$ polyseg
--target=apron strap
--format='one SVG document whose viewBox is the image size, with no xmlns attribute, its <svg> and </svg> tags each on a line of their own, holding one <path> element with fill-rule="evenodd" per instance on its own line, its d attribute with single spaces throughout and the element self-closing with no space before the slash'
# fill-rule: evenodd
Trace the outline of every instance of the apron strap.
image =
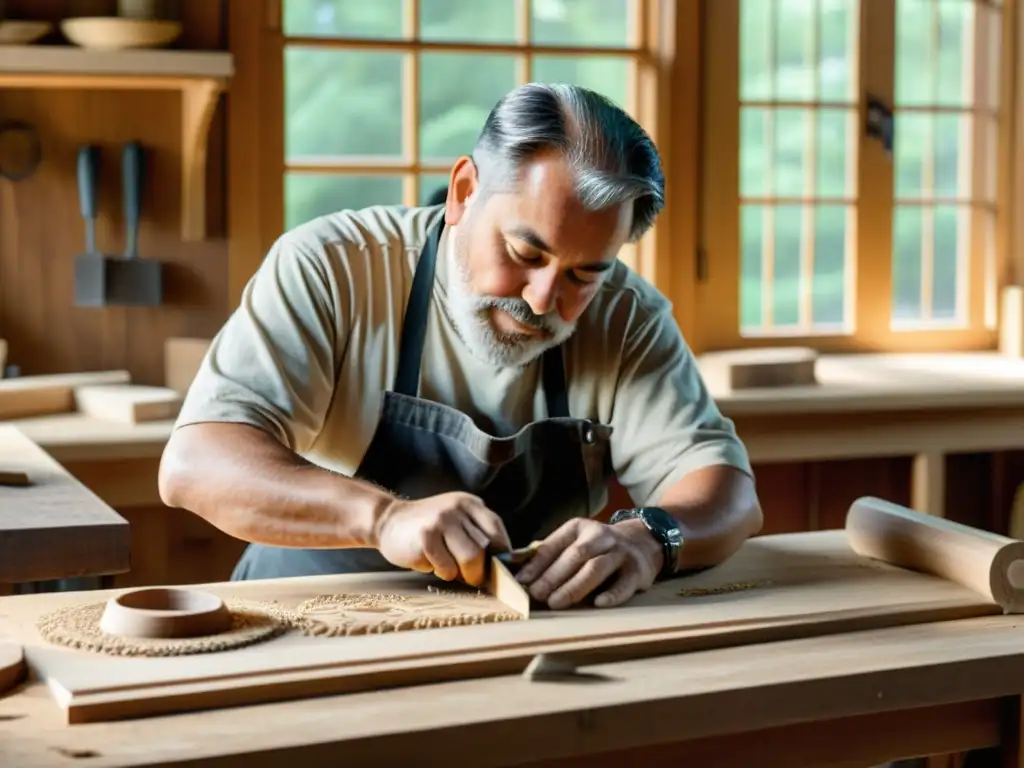
<svg viewBox="0 0 1024 768">
<path fill-rule="evenodd" d="M 421 252 L 415 271 L 401 334 L 398 364 L 394 385 L 394 392 L 412 397 L 418 396 L 422 356 L 424 345 L 440 240 L 444 227 L 443 216 L 433 228 Z M 543 354 L 543 380 L 549 418 L 570 416 L 562 349 L 560 345 L 549 349 Z"/>
</svg>

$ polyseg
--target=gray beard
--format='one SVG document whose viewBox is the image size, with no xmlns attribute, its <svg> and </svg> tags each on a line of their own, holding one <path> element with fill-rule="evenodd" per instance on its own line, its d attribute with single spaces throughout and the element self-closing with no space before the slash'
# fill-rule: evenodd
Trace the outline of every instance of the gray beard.
<svg viewBox="0 0 1024 768">
<path fill-rule="evenodd" d="M 505 367 L 524 367 L 548 350 L 561 344 L 570 338 L 576 329 L 576 323 L 566 323 L 554 311 L 542 316 L 537 316 L 523 299 L 482 296 L 472 293 L 471 278 L 467 265 L 465 239 L 456 227 L 449 255 L 450 263 L 448 286 L 449 304 L 452 321 L 458 334 L 473 355 L 488 363 Z M 550 334 L 550 338 L 538 339 L 530 336 L 501 334 L 494 328 L 489 315 L 493 309 L 502 310 L 523 324 L 541 328 Z"/>
</svg>

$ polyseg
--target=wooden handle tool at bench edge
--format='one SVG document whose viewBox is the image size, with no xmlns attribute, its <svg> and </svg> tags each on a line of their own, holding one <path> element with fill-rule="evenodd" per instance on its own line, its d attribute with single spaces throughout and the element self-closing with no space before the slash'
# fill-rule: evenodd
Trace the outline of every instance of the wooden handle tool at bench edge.
<svg viewBox="0 0 1024 768">
<path fill-rule="evenodd" d="M 873 497 L 857 499 L 851 506 L 846 517 L 845 529 L 850 546 L 857 554 L 894 565 L 944 578 L 975 591 L 997 604 L 1008 614 L 1024 613 L 1024 542 L 975 528 L 943 518 L 922 513 Z"/>
</svg>

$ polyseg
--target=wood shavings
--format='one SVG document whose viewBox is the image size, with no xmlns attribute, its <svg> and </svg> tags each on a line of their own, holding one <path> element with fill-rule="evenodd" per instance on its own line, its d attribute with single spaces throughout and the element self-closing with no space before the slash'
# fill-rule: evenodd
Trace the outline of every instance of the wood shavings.
<svg viewBox="0 0 1024 768">
<path fill-rule="evenodd" d="M 69 648 L 98 652 L 109 655 L 143 657 L 175 656 L 222 651 L 242 647 L 274 638 L 294 626 L 295 618 L 289 611 L 273 603 L 257 603 L 241 601 L 227 601 L 226 605 L 232 613 L 233 623 L 230 629 L 220 634 L 189 638 L 137 638 L 106 634 L 100 630 L 100 622 L 106 603 L 102 602 L 63 607 L 40 617 L 37 623 L 38 632 L 46 641 Z"/>
<path fill-rule="evenodd" d="M 306 634 L 317 636 L 349 636 L 491 623 L 520 620 L 520 614 L 509 610 L 488 595 L 433 588 L 428 588 L 428 595 L 388 594 L 344 594 L 322 595 L 303 602 L 294 610 L 298 619 L 296 626 Z"/>
<path fill-rule="evenodd" d="M 699 597 L 732 593 L 742 591 L 763 587 L 771 584 L 771 581 L 757 581 L 753 582 L 737 582 L 716 586 L 704 588 L 689 588 L 679 589 L 678 595 L 685 597 Z"/>
</svg>

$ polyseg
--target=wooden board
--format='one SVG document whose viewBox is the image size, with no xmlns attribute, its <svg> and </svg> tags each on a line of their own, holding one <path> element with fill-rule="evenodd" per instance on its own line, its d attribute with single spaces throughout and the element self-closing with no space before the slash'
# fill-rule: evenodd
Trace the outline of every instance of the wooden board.
<svg viewBox="0 0 1024 768">
<path fill-rule="evenodd" d="M 28 476 L 28 484 L 22 487 L 0 486 L 0 582 L 19 582 L 128 572 L 130 565 L 130 539 L 128 522 L 68 473 L 61 465 L 14 427 L 0 425 L 0 466 L 6 472 L 21 472 Z"/>
<path fill-rule="evenodd" d="M 74 394 L 77 410 L 85 416 L 128 424 L 174 419 L 178 415 L 182 402 L 182 395 L 173 389 L 166 387 L 157 387 L 126 384 L 112 384 L 110 385 L 89 385 L 76 388 Z"/>
<path fill-rule="evenodd" d="M 593 663 L 867 629 L 996 614 L 999 609 L 967 589 L 937 578 L 863 559 L 851 552 L 841 531 L 759 537 L 747 543 L 727 564 L 696 576 L 664 583 L 621 608 L 531 612 L 530 620 L 351 637 L 310 637 L 292 632 L 263 644 L 220 653 L 164 658 L 122 658 L 66 649 L 45 643 L 34 628 L 38 616 L 63 605 L 96 602 L 114 593 L 66 593 L 3 598 L 4 611 L 14 622 L 31 668 L 48 686 L 70 722 L 86 722 L 246 704 L 455 679 L 519 673 L 538 652 L 564 655 L 580 663 Z M 289 606 L 325 594 L 374 592 L 420 594 L 433 582 L 415 573 L 296 578 L 207 586 L 224 597 L 275 600 Z M 705 592 L 680 596 L 680 588 Z"/>
<path fill-rule="evenodd" d="M 74 412 L 75 406 L 74 391 L 76 387 L 94 384 L 130 384 L 130 374 L 125 370 L 114 371 L 77 373 L 29 376 L 0 380 L 0 421 L 52 414 Z"/>
<path fill-rule="evenodd" d="M 816 363 L 819 355 L 816 350 L 800 347 L 779 347 L 715 352 L 702 354 L 698 360 L 700 371 L 711 391 L 726 391 L 788 387 L 807 387 L 816 384 Z"/>
</svg>

